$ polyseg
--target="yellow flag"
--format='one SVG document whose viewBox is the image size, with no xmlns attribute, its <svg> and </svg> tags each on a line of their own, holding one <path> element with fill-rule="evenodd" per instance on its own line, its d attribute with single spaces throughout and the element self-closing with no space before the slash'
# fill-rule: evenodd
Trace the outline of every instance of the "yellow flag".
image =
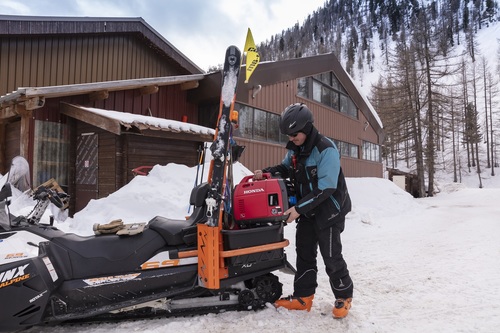
<svg viewBox="0 0 500 333">
<path fill-rule="evenodd" d="M 248 83 L 248 81 L 253 72 L 257 66 L 260 60 L 260 57 L 257 51 L 253 38 L 250 28 L 248 28 L 248 29 L 244 50 L 245 53 L 246 51 L 246 78 L 245 83 Z"/>
</svg>

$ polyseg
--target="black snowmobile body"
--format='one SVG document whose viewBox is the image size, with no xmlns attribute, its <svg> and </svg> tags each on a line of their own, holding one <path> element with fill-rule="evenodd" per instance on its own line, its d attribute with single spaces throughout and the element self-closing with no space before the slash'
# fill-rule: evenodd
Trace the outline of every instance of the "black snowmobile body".
<svg viewBox="0 0 500 333">
<path fill-rule="evenodd" d="M 272 219 L 267 223 L 261 221 L 250 226 L 241 224 L 242 228 L 222 231 L 223 246 L 226 254 L 224 260 L 228 273 L 220 282 L 220 289 L 213 290 L 202 287 L 199 282 L 197 247 L 197 225 L 206 221 L 206 209 L 205 200 L 209 187 L 206 182 L 194 188 L 191 195 L 191 202 L 195 207 L 191 218 L 184 220 L 174 220 L 158 216 L 149 221 L 143 232 L 135 235 L 119 236 L 115 234 L 94 236 L 82 236 L 66 233 L 50 225 L 31 223 L 25 218 L 15 218 L 6 211 L 11 184 L 6 184 L 1 191 L 0 206 L 2 211 L 0 229 L 0 280 L 0 331 L 15 331 L 35 325 L 50 324 L 79 320 L 106 320 L 135 317 L 183 315 L 231 310 L 246 310 L 262 308 L 266 302 L 273 302 L 281 296 L 281 282 L 270 272 L 289 267 L 283 248 L 289 243 L 283 236 L 283 222 Z M 43 195 L 35 198 L 43 203 Z"/>
</svg>

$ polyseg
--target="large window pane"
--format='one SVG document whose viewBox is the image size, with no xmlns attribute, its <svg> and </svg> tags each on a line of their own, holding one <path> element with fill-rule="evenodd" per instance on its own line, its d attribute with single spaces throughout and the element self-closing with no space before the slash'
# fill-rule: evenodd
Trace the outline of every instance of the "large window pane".
<svg viewBox="0 0 500 333">
<path fill-rule="evenodd" d="M 289 137 L 288 136 L 283 134 L 280 132 L 279 136 L 280 138 L 280 143 L 286 143 L 284 144 L 288 143 L 289 139 Z"/>
<path fill-rule="evenodd" d="M 261 111 L 263 110 L 254 109 L 254 128 L 253 137 L 254 139 L 266 141 L 267 139 L 267 134 L 266 136 L 267 128 L 267 112 Z"/>
<path fill-rule="evenodd" d="M 364 141 L 363 143 L 362 154 L 362 158 L 366 160 L 370 159 L 369 158 L 369 151 L 370 153 L 369 146 L 369 142 Z"/>
<path fill-rule="evenodd" d="M 336 90 L 345 94 L 347 94 L 346 90 L 344 88 L 340 83 L 340 82 L 337 78 L 332 71 L 332 85 L 331 83 L 332 88 Z"/>
<path fill-rule="evenodd" d="M 334 72 L 326 72 L 306 78 L 300 78 L 297 82 L 297 95 L 302 97 L 309 98 L 332 108 L 335 110 L 356 118 L 358 117 L 358 109 L 333 73 Z"/>
<path fill-rule="evenodd" d="M 330 72 L 325 72 L 327 73 L 323 73 L 319 75 L 318 74 L 318 79 L 323 83 L 329 86 L 331 86 L 331 76 Z"/>
<path fill-rule="evenodd" d="M 297 88 L 297 92 L 298 96 L 304 97 L 307 98 L 309 97 L 308 82 L 309 80 L 306 78 L 300 78 L 298 79 Z"/>
<path fill-rule="evenodd" d="M 348 103 L 348 114 L 353 117 L 357 118 L 357 108 L 353 101 L 349 98 Z"/>
<path fill-rule="evenodd" d="M 380 146 L 366 141 L 364 141 L 363 144 L 363 152 L 362 150 L 363 159 L 379 162 L 380 162 Z"/>
<path fill-rule="evenodd" d="M 68 186 L 68 168 L 69 162 L 68 158 L 69 146 L 69 134 L 67 125 L 52 122 L 35 120 L 35 122 L 33 174 L 34 184 L 36 186 L 54 177 L 61 186 Z"/>
<path fill-rule="evenodd" d="M 371 160 L 379 162 L 380 160 L 380 149 L 379 145 L 373 145 L 373 159 Z"/>
<path fill-rule="evenodd" d="M 253 108 L 245 105 L 238 104 L 234 107 L 239 111 L 239 125 L 233 134 L 236 136 L 269 142 L 280 143 L 286 142 L 288 138 L 279 133 L 279 121 L 280 115 Z"/>
<path fill-rule="evenodd" d="M 339 105 L 339 96 L 340 96 L 338 92 L 333 91 L 332 94 L 332 102 L 331 107 L 336 110 L 338 111 L 340 110 Z"/>
<path fill-rule="evenodd" d="M 332 90 L 327 87 L 323 86 L 322 88 L 322 92 L 321 103 L 328 106 L 331 106 L 331 102 L 332 98 L 331 96 L 333 92 Z"/>
<path fill-rule="evenodd" d="M 279 143 L 280 141 L 280 137 L 279 122 L 280 116 L 276 114 L 270 114 L 269 112 L 268 117 L 268 141 Z"/>
<path fill-rule="evenodd" d="M 339 154 L 342 154 L 342 148 L 344 143 L 341 141 L 336 140 L 335 142 L 336 144 L 337 149 L 339 152 Z"/>
<path fill-rule="evenodd" d="M 354 158 L 359 158 L 359 149 L 357 145 L 352 144 L 338 140 L 332 139 L 339 152 L 342 156 L 346 156 Z"/>
<path fill-rule="evenodd" d="M 322 86 L 319 82 L 315 81 L 313 81 L 313 100 L 318 101 L 316 102 L 321 102 L 322 100 Z"/>
<path fill-rule="evenodd" d="M 340 107 L 339 111 L 342 113 L 343 113 L 347 114 L 348 110 L 348 97 L 344 95 L 340 95 Z"/>
<path fill-rule="evenodd" d="M 253 124 L 253 108 L 247 106 L 239 105 L 238 122 L 239 126 L 235 134 L 242 137 L 247 138 L 252 138 L 253 128 L 252 130 Z"/>
<path fill-rule="evenodd" d="M 349 156 L 350 151 L 349 149 L 349 145 L 350 144 L 342 142 L 344 143 L 342 143 L 341 154 L 343 156 Z"/>
<path fill-rule="evenodd" d="M 330 86 L 336 90 L 341 90 L 341 86 L 337 78 L 333 75 L 332 76 L 332 85 Z"/>
<path fill-rule="evenodd" d="M 341 151 L 340 150 L 340 146 L 341 142 L 338 140 L 331 139 L 334 141 L 334 142 L 336 146 L 337 150 Z"/>
<path fill-rule="evenodd" d="M 350 145 L 350 157 L 355 158 L 359 158 L 358 153 L 358 146 L 356 145 Z"/>
</svg>

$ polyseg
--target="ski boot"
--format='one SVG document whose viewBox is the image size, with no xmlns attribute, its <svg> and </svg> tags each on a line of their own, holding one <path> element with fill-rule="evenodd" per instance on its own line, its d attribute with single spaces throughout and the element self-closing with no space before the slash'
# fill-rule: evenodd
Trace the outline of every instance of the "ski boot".
<svg viewBox="0 0 500 333">
<path fill-rule="evenodd" d="M 276 308 L 280 307 L 283 307 L 289 310 L 305 310 L 309 312 L 311 309 L 314 297 L 314 293 L 313 295 L 305 297 L 292 296 L 292 295 L 289 296 L 278 300 L 274 303 Z"/>
<path fill-rule="evenodd" d="M 332 312 L 334 318 L 337 319 L 345 318 L 348 314 L 351 307 L 352 298 L 350 298 L 344 299 L 340 298 L 335 301 L 334 306 Z"/>
</svg>

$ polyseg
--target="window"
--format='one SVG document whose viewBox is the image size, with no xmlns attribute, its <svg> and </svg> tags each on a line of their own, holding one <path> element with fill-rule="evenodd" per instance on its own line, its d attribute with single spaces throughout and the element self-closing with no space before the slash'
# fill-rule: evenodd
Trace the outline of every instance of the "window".
<svg viewBox="0 0 500 333">
<path fill-rule="evenodd" d="M 235 134 L 241 137 L 246 138 L 252 138 L 253 130 L 253 108 L 246 106 L 240 105 L 234 109 L 238 110 L 238 128 Z"/>
<path fill-rule="evenodd" d="M 340 98 L 340 112 L 343 113 L 347 113 L 348 109 L 348 100 L 347 96 L 343 95 L 341 95 Z"/>
<path fill-rule="evenodd" d="M 333 140 L 335 143 L 341 155 L 341 156 L 345 156 L 353 158 L 359 158 L 359 154 L 358 153 L 359 149 L 358 146 L 353 144 L 342 141 L 337 140 Z"/>
<path fill-rule="evenodd" d="M 313 100 L 318 101 L 316 102 L 320 102 L 322 101 L 321 90 L 322 85 L 318 82 L 317 81 L 313 81 Z"/>
<path fill-rule="evenodd" d="M 267 134 L 268 136 L 268 140 L 272 142 L 280 142 L 280 136 L 279 125 L 279 116 L 273 115 L 275 114 L 268 113 L 268 129 Z"/>
<path fill-rule="evenodd" d="M 379 162 L 381 161 L 380 154 L 380 146 L 376 144 L 366 141 L 364 141 L 363 144 L 363 152 L 362 150 L 363 155 L 363 159 L 372 161 Z"/>
<path fill-rule="evenodd" d="M 351 144 L 349 148 L 350 150 L 349 156 L 351 157 L 358 158 L 359 158 L 359 154 L 358 152 L 359 150 L 357 145 L 353 145 Z"/>
<path fill-rule="evenodd" d="M 309 85 L 309 80 L 306 79 L 308 78 L 299 78 L 298 81 L 298 90 L 297 92 L 298 96 L 304 97 L 306 98 L 308 97 Z"/>
<path fill-rule="evenodd" d="M 279 119 L 280 115 L 237 103 L 234 110 L 238 110 L 239 117 L 238 118 L 239 128 L 235 131 L 235 135 L 240 137 L 275 143 L 284 143 L 288 141 L 287 136 L 281 134 L 279 130 Z"/>
<path fill-rule="evenodd" d="M 280 133 L 279 126 L 279 121 L 280 115 L 255 108 L 241 104 L 236 103 L 235 108 L 239 114 L 239 125 L 234 134 L 235 136 L 274 143 L 285 144 L 289 141 L 287 136 Z M 341 155 L 357 159 L 360 158 L 358 145 L 332 139 Z M 363 152 L 366 150 L 363 146 Z M 374 146 L 378 149 L 377 145 Z"/>
<path fill-rule="evenodd" d="M 264 111 L 256 109 L 254 109 L 254 117 L 253 121 L 254 125 L 253 138 L 259 140 L 266 141 L 267 139 L 267 113 Z"/>
<path fill-rule="evenodd" d="M 339 102 L 340 94 L 336 94 L 336 93 L 332 95 L 332 98 L 331 107 L 336 110 L 339 110 Z"/>
<path fill-rule="evenodd" d="M 35 120 L 33 171 L 33 176 L 34 186 L 37 186 L 53 177 L 61 186 L 68 186 L 68 168 L 69 162 L 68 158 L 69 152 L 69 134 L 67 126 L 63 124 L 45 121 Z"/>
<path fill-rule="evenodd" d="M 335 110 L 348 115 L 354 118 L 358 118 L 358 111 L 356 106 L 336 77 L 332 71 L 309 77 L 299 78 L 297 82 L 297 95 L 302 97 L 311 99 L 327 106 Z"/>
</svg>

